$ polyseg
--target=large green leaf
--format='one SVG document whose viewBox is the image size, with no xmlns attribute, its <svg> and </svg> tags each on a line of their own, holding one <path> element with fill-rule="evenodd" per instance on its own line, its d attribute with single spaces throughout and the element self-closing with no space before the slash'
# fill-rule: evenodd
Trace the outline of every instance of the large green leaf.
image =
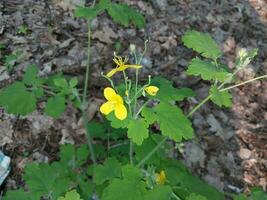
<svg viewBox="0 0 267 200">
<path fill-rule="evenodd" d="M 160 99 L 162 101 L 167 101 L 165 102 L 174 101 L 181 101 L 188 97 L 191 97 L 195 95 L 194 91 L 188 88 L 184 88 L 178 89 L 174 87 L 172 82 L 164 78 L 160 77 L 156 77 L 151 80 L 151 85 L 157 86 L 159 89 L 158 93 L 157 94 L 154 98 L 156 99 Z"/>
<path fill-rule="evenodd" d="M 34 94 L 28 91 L 24 84 L 21 82 L 16 82 L 11 85 L 8 86 L 0 92 L 0 105 L 4 107 L 8 113 L 25 115 L 30 113 L 36 109 L 36 99 Z"/>
<path fill-rule="evenodd" d="M 25 171 L 24 177 L 27 186 L 32 193 L 42 196 L 52 195 L 53 198 L 57 198 L 64 193 L 70 188 L 71 181 L 70 180 L 63 171 L 65 171 L 61 168 L 58 168 L 51 166 L 47 164 L 41 164 L 31 163 L 26 166 Z"/>
<path fill-rule="evenodd" d="M 196 176 L 192 175 L 188 170 L 187 167 L 180 162 L 176 160 L 163 160 L 162 163 L 160 167 L 165 171 L 168 182 L 171 186 L 176 187 L 175 192 L 181 199 L 186 199 L 192 193 L 198 194 L 203 196 L 204 198 L 205 196 L 207 200 L 223 200 L 225 199 L 223 194 L 217 191 L 216 189 L 204 182 Z"/>
<path fill-rule="evenodd" d="M 24 191 L 25 190 L 19 189 L 21 190 L 12 190 L 8 191 L 4 197 L 3 196 L 3 200 L 35 200 L 31 197 L 33 196 L 29 193 Z M 41 198 L 39 197 L 41 196 L 37 197 L 37 198 Z"/>
<path fill-rule="evenodd" d="M 104 163 L 103 165 L 96 165 L 94 168 L 93 180 L 95 184 L 100 185 L 104 183 L 105 181 L 110 180 L 113 178 L 117 178 L 121 177 L 121 164 L 114 158 L 108 158 Z"/>
<path fill-rule="evenodd" d="M 203 56 L 207 58 L 211 58 L 215 60 L 221 55 L 221 51 L 218 45 L 210 36 L 210 35 L 200 32 L 196 31 L 188 31 L 182 38 L 182 40 L 185 46 L 186 46 L 189 48 L 191 48 L 199 53 Z"/>
<path fill-rule="evenodd" d="M 123 178 L 121 179 L 116 178 L 112 180 L 109 186 L 104 189 L 103 194 L 101 200 L 144 200 L 144 195 L 146 191 L 145 187 L 145 183 L 141 180 L 142 178 L 142 174 L 140 170 L 140 169 L 134 167 L 129 165 L 127 165 L 122 168 L 122 172 Z"/>
<path fill-rule="evenodd" d="M 46 114 L 47 114 L 52 117 L 55 118 L 59 118 L 61 114 L 65 111 L 66 106 L 65 97 L 60 95 L 55 95 L 57 96 L 51 97 L 49 98 L 46 104 L 45 110 Z"/>
<path fill-rule="evenodd" d="M 85 18 L 88 20 L 91 20 L 95 18 L 99 12 L 101 10 L 96 9 L 98 8 L 83 7 L 79 7 L 75 9 L 74 13 L 76 17 Z"/>
<path fill-rule="evenodd" d="M 126 4 L 124 3 L 112 3 L 114 4 L 110 4 L 108 8 L 107 7 L 108 13 L 116 23 L 120 24 L 127 27 L 131 23 L 132 23 L 139 28 L 140 28 L 144 27 L 145 23 L 144 17 L 134 9 L 133 9 Z"/>
<path fill-rule="evenodd" d="M 221 82 L 225 81 L 231 74 L 232 73 L 227 72 L 224 67 L 220 66 L 216 66 L 216 65 L 208 61 L 205 61 L 198 58 L 193 58 L 187 70 L 187 74 L 190 75 L 194 75 L 196 76 L 200 75 L 203 80 L 217 80 Z"/>
<path fill-rule="evenodd" d="M 159 123 L 162 134 L 169 137 L 177 142 L 179 142 L 183 139 L 192 139 L 194 134 L 193 133 L 193 129 L 190 120 L 185 116 L 184 115 L 181 109 L 168 103 L 161 102 L 161 103 L 157 105 L 154 109 L 154 110 L 157 115 L 157 122 Z"/>
</svg>

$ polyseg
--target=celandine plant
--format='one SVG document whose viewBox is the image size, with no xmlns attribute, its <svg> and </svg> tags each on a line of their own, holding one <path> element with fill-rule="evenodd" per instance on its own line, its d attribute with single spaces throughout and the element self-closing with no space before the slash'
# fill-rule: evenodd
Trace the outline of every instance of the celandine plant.
<svg viewBox="0 0 267 200">
<path fill-rule="evenodd" d="M 190 118 L 203 104 L 210 100 L 220 107 L 231 107 L 232 102 L 229 90 L 238 86 L 267 77 L 264 75 L 241 83 L 233 84 L 236 73 L 246 67 L 257 54 L 257 49 L 249 51 L 241 50 L 236 60 L 235 68 L 231 70 L 225 65 L 220 63 L 221 52 L 219 47 L 209 35 L 195 31 L 188 31 L 182 39 L 185 45 L 199 53 L 199 57 L 192 59 L 187 70 L 188 75 L 200 76 L 203 80 L 211 82 L 208 96 L 185 115 L 177 103 L 195 95 L 194 91 L 188 88 L 175 88 L 172 82 L 160 77 L 148 77 L 146 83 L 140 83 L 139 76 L 142 69 L 142 59 L 147 48 L 141 53 L 132 48 L 133 63 L 129 65 L 127 57 L 123 58 L 114 54 L 115 69 L 101 75 L 111 83 L 103 91 L 105 101 L 99 108 L 107 120 L 100 123 L 95 121 L 89 122 L 85 109 L 89 75 L 90 53 L 90 20 L 97 15 L 105 11 L 117 22 L 123 25 L 133 23 L 138 26 L 142 25 L 143 19 L 141 15 L 125 4 L 113 3 L 107 0 L 101 0 L 97 5 L 94 0 L 92 7 L 77 8 L 76 16 L 84 17 L 89 21 L 88 32 L 88 61 L 86 70 L 85 83 L 82 94 L 77 87 L 78 82 L 76 78 L 67 79 L 61 74 L 57 74 L 51 77 L 39 77 L 37 66 L 28 66 L 22 81 L 17 81 L 0 91 L 0 104 L 9 113 L 21 115 L 25 115 L 36 109 L 37 102 L 45 101 L 44 113 L 56 118 L 64 111 L 66 104 L 70 102 L 80 110 L 83 116 L 84 126 L 87 131 L 87 144 L 78 147 L 68 144 L 61 146 L 58 161 L 51 163 L 31 163 L 26 165 L 23 177 L 25 181 L 25 187 L 20 189 L 6 192 L 3 200 L 38 200 L 42 199 L 53 200 L 182 200 L 221 200 L 225 199 L 226 194 L 219 192 L 191 174 L 181 162 L 170 156 L 170 151 L 174 148 L 171 141 L 179 143 L 193 138 L 194 134 Z M 267 194 L 255 187 L 249 196 L 242 195 L 229 195 L 236 200 L 262 200 L 267 198 Z M 123 76 L 122 84 L 113 82 L 113 76 Z"/>
</svg>

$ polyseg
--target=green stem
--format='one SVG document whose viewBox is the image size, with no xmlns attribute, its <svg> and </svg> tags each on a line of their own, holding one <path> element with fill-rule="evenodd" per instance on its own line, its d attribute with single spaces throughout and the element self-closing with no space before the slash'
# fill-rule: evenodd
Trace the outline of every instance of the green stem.
<svg viewBox="0 0 267 200">
<path fill-rule="evenodd" d="M 135 116 L 136 119 L 138 116 L 146 105 L 148 104 L 151 99 L 150 99 L 146 101 L 140 108 L 137 112 Z"/>
<path fill-rule="evenodd" d="M 261 76 L 245 81 L 238 84 L 233 85 L 226 88 L 221 89 L 220 91 L 224 91 L 235 88 L 236 87 L 240 87 L 238 86 L 244 85 L 248 83 L 252 82 L 256 80 L 267 78 L 267 74 L 262 76 Z"/>
<path fill-rule="evenodd" d="M 195 107 L 188 113 L 187 117 L 191 117 L 197 110 L 211 98 L 211 95 L 208 96 L 204 99 Z"/>
<path fill-rule="evenodd" d="M 173 191 L 172 193 L 172 197 L 173 197 L 177 200 L 181 200 L 181 198 L 179 198 Z"/>
<path fill-rule="evenodd" d="M 139 72 L 138 74 L 139 70 L 137 69 L 136 68 L 136 73 L 135 80 L 136 78 L 135 83 L 135 91 L 134 104 L 134 108 L 133 112 L 135 115 L 136 111 L 137 103 L 137 99 L 138 85 L 138 76 Z"/>
<path fill-rule="evenodd" d="M 147 154 L 136 166 L 136 167 L 140 167 L 154 154 L 161 146 L 168 138 L 166 136 L 162 141 L 158 143 L 156 147 L 154 147 L 154 149 Z"/>
<path fill-rule="evenodd" d="M 88 86 L 90 69 L 91 53 L 91 22 L 92 21 L 88 20 L 88 36 L 87 57 L 87 61 L 85 79 L 83 93 L 83 97 L 81 106 L 83 121 L 84 128 L 86 129 L 87 141 L 89 149 L 91 154 L 91 158 L 94 164 L 97 164 L 95 154 L 92 142 L 92 138 L 90 132 L 87 127 L 87 123 L 88 119 L 87 112 L 86 113 L 85 108 Z M 95 6 L 96 0 L 94 0 L 91 7 L 93 8 Z"/>
</svg>

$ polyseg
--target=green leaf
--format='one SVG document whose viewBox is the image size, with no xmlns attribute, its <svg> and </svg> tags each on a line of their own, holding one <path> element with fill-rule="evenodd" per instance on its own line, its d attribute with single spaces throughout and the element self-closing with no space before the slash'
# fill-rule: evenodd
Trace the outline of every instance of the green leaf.
<svg viewBox="0 0 267 200">
<path fill-rule="evenodd" d="M 129 120 L 129 115 L 127 115 L 127 118 L 123 120 L 120 120 L 116 118 L 114 112 L 111 113 L 105 117 L 110 121 L 112 127 L 115 128 L 126 128 L 128 126 L 130 119 Z"/>
<path fill-rule="evenodd" d="M 212 58 L 210 59 L 216 60 L 221 55 L 221 51 L 218 45 L 210 36 L 210 35 L 196 31 L 188 31 L 182 38 L 182 40 L 185 46 L 186 46 L 189 48 L 191 48 L 199 53 L 203 56 L 207 58 Z"/>
<path fill-rule="evenodd" d="M 63 89 L 68 89 L 69 87 L 67 80 L 64 78 L 57 78 L 55 79 L 54 80 L 54 84 L 59 87 Z"/>
<path fill-rule="evenodd" d="M 111 5 L 108 9 L 108 13 L 116 23 L 120 24 L 127 27 L 128 25 L 129 27 L 129 19 L 128 15 L 124 10 L 124 6 L 121 4 L 111 4 Z"/>
<path fill-rule="evenodd" d="M 16 82 L 8 86 L 4 89 L 0 91 L 0 105 L 4 107 L 8 113 L 25 115 L 30 113 L 36 109 L 36 99 L 33 93 L 27 91 L 27 89 L 22 82 Z"/>
<path fill-rule="evenodd" d="M 86 162 L 88 158 L 89 154 L 89 151 L 87 145 L 83 144 L 85 145 L 81 145 L 78 149 L 77 147 L 76 154 L 76 165 L 80 166 Z"/>
<path fill-rule="evenodd" d="M 94 167 L 94 171 L 93 180 L 96 185 L 100 185 L 104 183 L 105 181 L 110 180 L 113 178 L 117 178 L 121 177 L 121 164 L 114 158 L 108 158 L 104 163 L 103 165 L 97 165 Z"/>
<path fill-rule="evenodd" d="M 217 80 L 221 82 L 225 81 L 231 74 L 232 73 L 228 73 L 224 68 L 220 66 L 216 66 L 216 65 L 208 61 L 204 61 L 198 58 L 193 58 L 188 68 L 187 73 L 189 75 L 193 75 L 197 76 L 200 75 L 203 80 Z"/>
<path fill-rule="evenodd" d="M 62 96 L 57 95 L 53 97 L 51 97 L 49 98 L 46 104 L 45 110 L 46 114 L 47 114 L 52 117 L 55 118 L 59 118 L 61 114 L 65 111 L 66 105 L 65 98 Z"/>
<path fill-rule="evenodd" d="M 148 139 L 144 140 L 144 141 L 141 146 L 135 146 L 135 157 L 137 161 L 138 162 L 139 162 L 149 153 L 155 148 L 160 141 L 162 141 L 164 136 L 156 134 L 152 134 Z M 160 162 L 162 159 L 167 157 L 167 152 L 170 148 L 166 142 L 165 144 L 160 147 L 146 162 L 147 165 L 151 165 L 150 164 L 158 166 L 160 163 Z"/>
<path fill-rule="evenodd" d="M 179 193 L 175 191 L 176 195 L 177 193 L 181 199 L 184 199 L 192 193 L 195 193 L 203 196 L 207 198 L 207 200 L 223 200 L 225 199 L 223 194 L 219 192 L 213 187 L 204 182 L 196 176 L 192 175 L 188 170 L 187 167 L 180 162 L 176 160 L 164 160 L 161 165 L 160 168 L 164 169 L 169 185 L 176 187 L 178 186 L 182 188 L 182 189 L 187 192 L 182 193 L 180 189 Z"/>
<path fill-rule="evenodd" d="M 148 124 L 152 124 L 156 121 L 157 117 L 157 116 L 153 110 L 152 108 L 144 107 L 142 110 L 141 114 L 144 118 L 147 123 Z"/>
<path fill-rule="evenodd" d="M 125 165 L 122 169 L 123 178 L 121 179 L 116 178 L 111 181 L 110 185 L 105 188 L 103 192 L 103 194 L 101 200 L 144 200 L 144 195 L 146 191 L 145 188 L 145 183 L 141 180 L 142 178 L 142 174 L 140 170 L 140 169 L 134 167 L 129 165 Z"/>
<path fill-rule="evenodd" d="M 82 18 L 86 18 L 87 20 L 91 20 L 95 18 L 96 17 L 100 10 L 96 9 L 97 8 L 83 7 L 79 7 L 75 9 L 74 14 L 77 17 Z"/>
<path fill-rule="evenodd" d="M 231 94 L 227 91 L 221 91 L 215 86 L 211 86 L 210 90 L 211 100 L 217 105 L 221 107 L 223 106 L 227 107 L 231 107 L 232 105 L 232 98 Z"/>
<path fill-rule="evenodd" d="M 27 186 L 32 193 L 38 194 L 42 196 L 52 195 L 53 198 L 57 198 L 68 190 L 70 186 L 71 182 L 64 172 L 63 174 L 64 168 L 54 168 L 54 167 L 47 164 L 40 164 L 32 163 L 27 165 L 26 165 L 24 177 Z"/>
<path fill-rule="evenodd" d="M 256 187 L 257 188 L 252 188 L 251 190 L 251 194 L 247 197 L 246 195 L 242 194 L 235 197 L 234 200 L 267 200 L 267 193 L 265 192 L 260 188 Z"/>
<path fill-rule="evenodd" d="M 75 147 L 73 145 L 69 144 L 64 144 L 66 145 L 61 145 L 60 148 L 60 162 L 67 166 L 75 166 Z"/>
<path fill-rule="evenodd" d="M 69 82 L 70 87 L 74 88 L 75 87 L 76 87 L 78 83 L 78 79 L 75 77 L 76 78 L 71 78 Z"/>
<path fill-rule="evenodd" d="M 27 85 L 38 85 L 42 82 L 41 79 L 37 78 L 38 72 L 39 71 L 37 67 L 38 66 L 32 65 L 27 68 L 23 78 L 23 82 Z"/>
<path fill-rule="evenodd" d="M 100 0 L 100 1 L 97 5 L 98 8 L 101 9 L 106 9 L 110 6 L 111 2 L 111 0 Z"/>
<path fill-rule="evenodd" d="M 152 98 L 156 99 L 160 99 L 162 101 L 167 101 L 165 102 L 174 101 L 181 101 L 188 97 L 190 97 L 195 96 L 195 92 L 188 88 L 184 88 L 178 89 L 173 87 L 173 83 L 170 81 L 161 77 L 156 77 L 151 80 L 151 85 L 157 86 L 159 89 L 159 90 L 156 96 Z"/>
<path fill-rule="evenodd" d="M 153 190 L 148 191 L 146 195 L 145 196 L 144 200 L 170 200 L 172 195 L 172 191 L 171 187 L 167 186 L 165 186 L 157 185 L 157 186 L 153 188 Z"/>
<path fill-rule="evenodd" d="M 78 194 L 76 190 L 72 190 L 72 191 L 67 192 L 65 196 L 66 197 L 59 197 L 58 200 L 83 200 L 79 197 L 81 196 Z"/>
<path fill-rule="evenodd" d="M 193 129 L 190 121 L 183 113 L 181 109 L 175 106 L 173 106 L 167 103 L 161 102 L 161 103 L 157 105 L 154 109 L 154 110 L 157 115 L 157 122 L 159 123 L 162 134 L 169 137 L 177 142 L 179 142 L 183 139 L 192 139 L 194 135 L 193 133 Z"/>
<path fill-rule="evenodd" d="M 30 193 L 26 192 L 21 189 L 17 190 L 11 190 L 6 193 L 6 194 L 3 198 L 3 200 L 35 200 L 33 199 L 32 199 Z M 40 199 L 40 196 L 39 197 Z"/>
<path fill-rule="evenodd" d="M 75 148 L 73 145 L 69 144 L 65 144 L 65 145 L 60 146 L 60 163 L 61 163 L 66 166 L 68 166 L 72 168 L 76 168 L 79 167 L 86 162 L 89 154 L 89 149 L 88 151 L 87 145 L 82 145 L 76 149 Z"/>
<path fill-rule="evenodd" d="M 191 195 L 187 197 L 186 200 L 208 200 L 206 198 L 201 195 L 196 194 L 192 193 L 194 194 L 189 194 Z"/>
<path fill-rule="evenodd" d="M 89 123 L 88 121 L 87 128 L 88 129 L 90 133 L 92 138 L 108 139 L 106 138 L 108 138 L 108 134 L 107 134 L 103 124 L 97 122 L 91 121 Z"/>
<path fill-rule="evenodd" d="M 124 4 L 124 9 L 126 13 L 127 11 L 128 15 L 129 18 L 135 26 L 139 28 L 143 28 L 145 25 L 145 19 L 142 14 L 141 14 L 134 9 L 130 7 L 126 4 Z"/>
<path fill-rule="evenodd" d="M 148 138 L 148 125 L 144 120 L 138 119 L 136 120 L 131 120 L 128 126 L 128 129 L 127 134 L 128 138 L 133 139 L 131 140 L 137 144 L 137 145 L 141 145 L 144 140 L 144 139 Z"/>
<path fill-rule="evenodd" d="M 106 9 L 108 9 L 108 13 L 116 23 L 120 24 L 124 26 L 128 27 L 131 22 L 136 26 L 139 28 L 140 28 L 144 27 L 145 23 L 145 20 L 143 16 L 134 9 L 133 9 L 126 4 L 122 3 L 112 3 L 114 4 L 110 4 L 110 6 Z"/>
</svg>

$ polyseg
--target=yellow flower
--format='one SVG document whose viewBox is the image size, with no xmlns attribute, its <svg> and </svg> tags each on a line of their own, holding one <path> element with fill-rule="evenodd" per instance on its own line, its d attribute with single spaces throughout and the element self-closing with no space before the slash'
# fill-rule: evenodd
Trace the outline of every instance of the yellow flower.
<svg viewBox="0 0 267 200">
<path fill-rule="evenodd" d="M 113 111 L 115 112 L 115 117 L 119 119 L 120 120 L 124 120 L 127 116 L 127 110 L 125 106 L 124 107 L 123 99 L 120 95 L 116 94 L 116 92 L 110 87 L 108 87 L 104 89 L 104 95 L 107 100 L 107 102 L 101 105 L 100 110 L 104 115 L 107 115 Z"/>
<path fill-rule="evenodd" d="M 164 170 L 163 170 L 159 173 L 161 174 L 156 173 L 156 182 L 157 184 L 162 185 L 165 183 L 166 179 L 166 175 Z"/>
<path fill-rule="evenodd" d="M 149 87 L 145 87 L 145 90 L 149 95 L 154 96 L 156 95 L 159 90 L 159 88 L 155 86 L 147 86 Z"/>
<path fill-rule="evenodd" d="M 118 56 L 115 56 L 113 60 L 116 64 L 117 65 L 115 69 L 113 69 L 109 72 L 108 73 L 106 76 L 109 77 L 111 77 L 116 73 L 120 71 L 123 71 L 127 69 L 128 68 L 132 68 L 139 69 L 143 66 L 139 65 L 129 65 L 125 63 L 129 60 L 128 59 L 126 56 L 123 61 L 122 57 Z"/>
</svg>

